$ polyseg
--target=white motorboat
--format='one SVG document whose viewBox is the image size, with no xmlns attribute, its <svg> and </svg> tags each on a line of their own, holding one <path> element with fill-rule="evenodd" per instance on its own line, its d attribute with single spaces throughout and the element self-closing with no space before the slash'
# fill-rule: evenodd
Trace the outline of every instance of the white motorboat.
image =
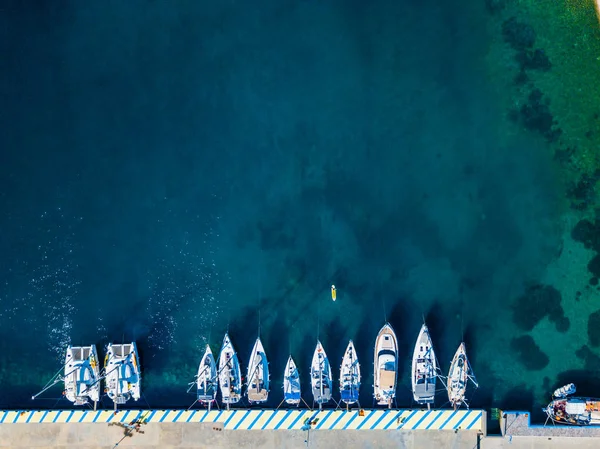
<svg viewBox="0 0 600 449">
<path fill-rule="evenodd" d="M 225 335 L 219 357 L 219 384 L 223 403 L 228 405 L 237 403 L 241 398 L 242 383 L 240 367 L 238 357 L 227 333 Z"/>
<path fill-rule="evenodd" d="M 553 394 L 553 399 L 564 398 L 575 393 L 576 391 L 576 387 L 574 383 L 569 383 L 555 390 Z"/>
<path fill-rule="evenodd" d="M 284 399 L 287 404 L 294 405 L 299 405 L 301 398 L 301 389 L 299 372 L 295 363 L 291 355 L 290 355 L 286 364 L 284 375 L 283 387 L 284 393 Z"/>
<path fill-rule="evenodd" d="M 436 385 L 436 381 L 438 374 L 437 363 L 428 328 L 423 323 L 415 345 L 412 362 L 412 388 L 414 400 L 419 404 L 427 404 L 429 408 L 434 401 Z"/>
<path fill-rule="evenodd" d="M 260 338 L 257 338 L 252 351 L 248 367 L 247 376 L 247 395 L 249 403 L 261 403 L 267 401 L 270 388 L 269 370 L 267 358 Z"/>
<path fill-rule="evenodd" d="M 99 364 L 98 357 L 95 345 L 89 346 L 81 346 L 77 347 L 69 346 L 66 353 L 66 360 L 64 368 L 64 374 L 65 396 L 68 400 L 76 405 L 87 405 L 89 400 L 95 403 L 100 400 L 100 387 Z"/>
<path fill-rule="evenodd" d="M 466 354 L 465 342 L 462 342 L 456 352 L 452 360 L 449 371 L 447 382 L 447 386 L 448 398 L 454 409 L 458 409 L 463 403 L 468 407 L 465 397 L 469 379 L 471 380 L 476 387 L 478 386 Z"/>
<path fill-rule="evenodd" d="M 132 399 L 136 401 L 140 399 L 141 395 L 141 371 L 137 349 L 135 342 L 125 344 L 108 344 L 104 365 L 104 372 L 107 396 L 116 404 L 125 404 L 128 400 Z"/>
<path fill-rule="evenodd" d="M 374 396 L 378 405 L 386 405 L 390 408 L 395 397 L 396 391 L 398 356 L 398 345 L 396 336 L 394 331 L 390 324 L 386 323 L 379 332 L 375 343 L 374 352 Z"/>
<path fill-rule="evenodd" d="M 209 345 L 207 345 L 203 356 L 199 365 L 198 372 L 196 377 L 197 393 L 197 399 L 200 403 L 207 404 L 209 408 L 215 400 L 217 392 L 218 383 L 216 363 L 212 352 Z"/>
<path fill-rule="evenodd" d="M 332 393 L 332 370 L 328 358 L 320 341 L 318 341 L 313 355 L 311 366 L 311 384 L 314 401 L 319 404 L 319 408 L 322 408 L 322 404 L 326 403 L 331 399 Z"/>
<path fill-rule="evenodd" d="M 360 366 L 352 340 L 350 340 L 344 354 L 340 370 L 340 388 L 341 400 L 348 405 L 358 402 L 361 378 Z"/>
</svg>

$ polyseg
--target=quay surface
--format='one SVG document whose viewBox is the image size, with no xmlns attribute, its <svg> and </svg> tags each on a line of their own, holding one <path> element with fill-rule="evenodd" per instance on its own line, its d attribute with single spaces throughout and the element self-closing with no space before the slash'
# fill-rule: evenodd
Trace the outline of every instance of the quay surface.
<svg viewBox="0 0 600 449">
<path fill-rule="evenodd" d="M 327 410 L 320 411 L 302 410 L 238 410 L 229 411 L 141 410 L 121 410 L 116 415 L 111 411 L 0 411 L 0 419 L 5 418 L 0 425 L 0 448 L 116 449 L 121 447 L 142 449 L 245 448 L 287 449 L 306 448 L 404 448 L 505 449 L 600 448 L 600 438 L 595 437 L 597 428 L 573 428 L 529 426 L 529 415 L 524 412 L 501 412 L 507 431 L 501 436 L 486 436 L 487 413 L 481 410 L 362 410 L 343 411 Z M 267 422 L 259 426 L 251 425 L 260 421 L 267 415 Z M 527 429 L 534 429 L 534 434 L 527 434 Z M 561 435 L 546 432 L 564 431 Z M 137 430 L 131 425 L 141 423 Z M 508 432 L 511 428 L 518 432 Z"/>
</svg>

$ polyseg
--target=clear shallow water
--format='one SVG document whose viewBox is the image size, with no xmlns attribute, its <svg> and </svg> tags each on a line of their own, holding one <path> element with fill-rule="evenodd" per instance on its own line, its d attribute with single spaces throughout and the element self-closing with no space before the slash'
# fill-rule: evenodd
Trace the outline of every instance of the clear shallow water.
<svg viewBox="0 0 600 449">
<path fill-rule="evenodd" d="M 310 359 L 318 335 L 336 368 L 349 338 L 353 339 L 363 366 L 362 404 L 371 405 L 372 347 L 378 329 L 388 318 L 399 336 L 402 366 L 398 405 L 410 406 L 409 362 L 422 317 L 428 321 L 444 371 L 464 334 L 481 385 L 472 405 L 528 407 L 533 401 L 518 394 L 523 385 L 542 389 L 542 378 L 515 363 L 508 338 L 518 334 L 509 305 L 529 284 L 538 282 L 559 248 L 562 227 L 556 166 L 544 142 L 508 126 L 485 62 L 489 18 L 483 10 L 426 2 L 386 2 L 376 8 L 361 2 L 274 1 L 259 8 L 244 9 L 234 2 L 190 3 L 178 8 L 167 2 L 112 2 L 110 8 L 67 2 L 25 10 L 16 2 L 5 8 L 2 26 L 12 43 L 1 87 L 9 107 L 2 116 L 1 194 L 0 380 L 5 387 L 0 407 L 54 406 L 60 390 L 33 405 L 28 399 L 59 366 L 64 345 L 137 339 L 143 364 L 145 400 L 153 406 L 189 405 L 194 397 L 184 394 L 207 342 L 217 351 L 227 328 L 245 364 L 259 327 L 271 364 L 273 384 L 270 406 L 280 403 L 281 373 L 290 350 L 301 368 L 306 392 Z M 338 286 L 338 302 L 330 301 L 329 285 Z"/>
</svg>

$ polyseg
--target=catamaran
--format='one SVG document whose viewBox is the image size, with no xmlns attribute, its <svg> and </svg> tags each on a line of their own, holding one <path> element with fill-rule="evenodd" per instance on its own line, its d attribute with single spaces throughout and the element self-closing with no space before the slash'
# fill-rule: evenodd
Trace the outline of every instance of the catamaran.
<svg viewBox="0 0 600 449">
<path fill-rule="evenodd" d="M 378 405 L 387 405 L 390 409 L 396 394 L 397 371 L 398 359 L 398 345 L 396 336 L 394 331 L 390 324 L 386 323 L 379 332 L 375 343 L 374 352 L 374 396 Z"/>
<path fill-rule="evenodd" d="M 260 338 L 257 338 L 252 351 L 248 367 L 247 376 L 247 395 L 249 403 L 259 403 L 267 401 L 270 387 L 268 361 Z"/>
<path fill-rule="evenodd" d="M 100 397 L 100 383 L 102 379 L 99 372 L 98 356 L 95 345 L 90 346 L 68 347 L 65 356 L 65 364 L 61 368 L 44 387 L 41 391 L 32 397 L 33 400 L 55 385 L 60 382 L 64 382 L 64 396 L 75 405 L 86 405 L 90 399 L 94 404 L 95 410 Z"/>
<path fill-rule="evenodd" d="M 358 402 L 361 378 L 360 366 L 352 340 L 350 340 L 344 354 L 340 370 L 340 392 L 342 401 L 348 405 Z"/>
<path fill-rule="evenodd" d="M 311 366 L 311 384 L 314 401 L 319 404 L 319 409 L 322 409 L 322 404 L 326 403 L 331 399 L 332 393 L 332 373 L 330 364 L 327 356 L 320 341 L 318 341 L 313 356 Z"/>
<path fill-rule="evenodd" d="M 225 335 L 219 357 L 219 382 L 223 404 L 224 402 L 229 409 L 230 404 L 235 404 L 240 400 L 242 387 L 241 374 L 238 357 L 227 333 Z"/>
<path fill-rule="evenodd" d="M 98 356 L 95 345 L 79 347 L 68 346 L 66 354 L 66 361 L 64 371 L 65 397 L 70 401 L 76 405 L 87 405 L 88 399 L 95 403 L 99 402 L 100 394 L 100 382 Z"/>
<path fill-rule="evenodd" d="M 569 384 L 556 390 L 553 395 L 553 400 L 544 410 L 550 420 L 558 424 L 563 424 L 579 426 L 600 425 L 600 399 L 596 398 L 576 397 L 566 397 L 575 393 L 576 389 L 574 384 Z"/>
<path fill-rule="evenodd" d="M 291 355 L 290 355 L 286 364 L 284 375 L 283 387 L 284 393 L 284 400 L 287 404 L 294 405 L 299 405 L 301 398 L 301 389 L 299 373 L 295 363 Z"/>
<path fill-rule="evenodd" d="M 467 357 L 465 344 L 463 341 L 459 346 L 452 360 L 449 371 L 447 382 L 447 390 L 449 400 L 455 410 L 459 408 L 463 403 L 468 407 L 465 397 L 468 381 L 471 380 L 476 387 L 479 387 Z"/>
<path fill-rule="evenodd" d="M 217 378 L 217 371 L 214 357 L 209 345 L 207 344 L 204 355 L 201 360 L 196 378 L 197 394 L 197 401 L 204 404 L 207 404 L 209 410 L 216 397 L 218 381 Z"/>
<path fill-rule="evenodd" d="M 107 352 L 104 363 L 104 371 L 107 395 L 114 403 L 116 408 L 118 404 L 125 404 L 128 400 L 132 399 L 136 401 L 140 399 L 141 393 L 141 373 L 137 348 L 135 342 L 125 344 L 108 344 L 107 348 Z"/>
<path fill-rule="evenodd" d="M 427 326 L 423 323 L 415 345 L 412 362 L 412 388 L 414 400 L 419 404 L 427 404 L 428 409 L 434 401 L 435 393 L 436 381 L 438 374 L 437 363 L 430 336 Z"/>
</svg>

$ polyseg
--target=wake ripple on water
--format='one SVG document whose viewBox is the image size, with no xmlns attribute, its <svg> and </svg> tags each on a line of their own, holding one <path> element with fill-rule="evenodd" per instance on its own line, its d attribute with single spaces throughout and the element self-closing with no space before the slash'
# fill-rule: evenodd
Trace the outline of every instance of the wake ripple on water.
<svg viewBox="0 0 600 449">
<path fill-rule="evenodd" d="M 218 298 L 222 292 L 220 277 L 214 260 L 212 246 L 213 239 L 218 236 L 211 231 L 203 236 L 202 243 L 195 242 L 187 232 L 182 241 L 171 240 L 165 247 L 165 256 L 158 261 L 156 269 L 147 273 L 151 292 L 146 309 L 148 319 L 151 328 L 148 334 L 148 345 L 157 352 L 181 342 L 187 348 L 191 345 L 194 350 L 204 349 L 216 320 L 221 311 Z"/>
<path fill-rule="evenodd" d="M 29 282 L 30 290 L 25 301 L 31 312 L 28 316 L 29 325 L 34 325 L 38 331 L 44 329 L 49 350 L 61 360 L 64 355 L 65 347 L 71 343 L 71 333 L 75 308 L 74 301 L 78 293 L 78 288 L 81 283 L 77 273 L 78 267 L 76 257 L 80 252 L 80 248 L 76 241 L 75 229 L 82 220 L 82 217 L 69 217 L 59 208 L 53 211 L 42 213 L 38 232 L 42 239 L 37 246 L 36 257 Z"/>
</svg>

